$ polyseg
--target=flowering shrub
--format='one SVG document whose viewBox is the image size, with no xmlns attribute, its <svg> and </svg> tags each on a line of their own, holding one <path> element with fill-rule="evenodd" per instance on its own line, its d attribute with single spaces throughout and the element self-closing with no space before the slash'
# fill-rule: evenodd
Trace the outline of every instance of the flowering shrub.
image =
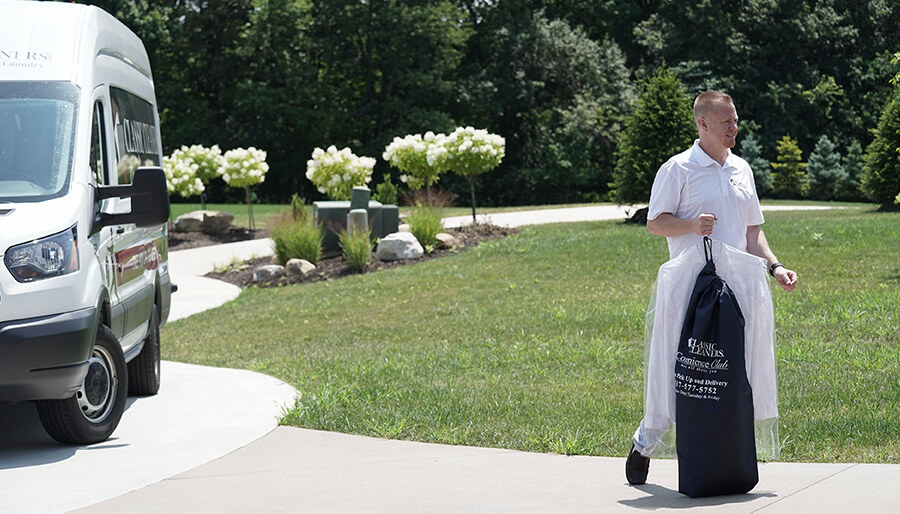
<svg viewBox="0 0 900 514">
<path fill-rule="evenodd" d="M 196 165 L 196 169 L 195 173 L 204 185 L 208 184 L 210 181 L 221 176 L 224 172 L 225 160 L 218 145 L 214 145 L 209 148 L 199 145 L 191 145 L 190 147 L 184 146 L 172 153 L 174 157 L 177 153 L 183 159 Z"/>
<path fill-rule="evenodd" d="M 447 157 L 449 166 L 455 173 L 465 176 L 469 182 L 471 197 L 473 222 L 475 218 L 475 196 L 474 181 L 476 176 L 491 170 L 498 166 L 505 155 L 505 139 L 498 135 L 490 133 L 485 130 L 468 127 L 457 127 L 447 138 L 444 144 L 448 153 Z"/>
<path fill-rule="evenodd" d="M 458 174 L 469 177 L 479 175 L 497 167 L 505 155 L 505 139 L 498 135 L 489 133 L 485 130 L 471 127 L 457 127 L 447 138 L 444 145 L 448 153 L 448 165 Z"/>
<path fill-rule="evenodd" d="M 350 200 L 352 187 L 367 185 L 370 181 L 375 162 L 374 158 L 357 156 L 348 148 L 338 149 L 333 145 L 326 150 L 315 148 L 311 159 L 307 161 L 307 169 L 306 176 L 317 188 L 321 192 L 326 194 L 333 200 Z"/>
<path fill-rule="evenodd" d="M 252 231 L 255 227 L 255 223 L 252 212 L 252 205 L 249 187 L 263 182 L 269 167 L 265 161 L 267 152 L 251 147 L 246 149 L 241 148 L 229 150 L 224 154 L 225 163 L 222 178 L 230 186 L 245 189 L 249 218 L 249 227 Z"/>
<path fill-rule="evenodd" d="M 166 176 L 168 192 L 171 194 L 176 193 L 185 198 L 201 194 L 205 189 L 203 182 L 196 175 L 197 165 L 187 161 L 176 155 L 177 151 L 171 156 L 163 156 L 163 168 Z"/>
<path fill-rule="evenodd" d="M 447 136 L 443 134 L 435 134 L 430 131 L 423 136 L 419 134 L 408 135 L 403 138 L 395 137 L 391 143 L 386 147 L 382 158 L 405 174 L 400 176 L 400 180 L 408 184 L 411 189 L 419 189 L 424 185 L 428 188 L 438 181 L 440 174 L 447 170 L 447 150 L 444 145 Z"/>
<path fill-rule="evenodd" d="M 246 149 L 241 148 L 229 150 L 223 155 L 225 163 L 222 178 L 228 185 L 238 188 L 246 188 L 264 182 L 269 166 L 265 161 L 267 152 L 251 147 Z"/>
</svg>

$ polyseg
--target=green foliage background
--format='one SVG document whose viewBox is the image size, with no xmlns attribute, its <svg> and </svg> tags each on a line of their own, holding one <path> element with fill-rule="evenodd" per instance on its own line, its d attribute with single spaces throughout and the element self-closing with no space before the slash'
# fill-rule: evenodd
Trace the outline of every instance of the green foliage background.
<svg viewBox="0 0 900 514">
<path fill-rule="evenodd" d="M 873 139 L 871 131 L 889 97 L 895 69 L 890 57 L 900 46 L 900 5 L 880 0 L 742 0 L 634 1 L 536 0 L 233 0 L 226 2 L 186 2 L 182 0 L 90 0 L 121 19 L 141 37 L 150 54 L 159 101 L 165 153 L 184 144 L 220 145 L 222 149 L 253 146 L 266 150 L 272 170 L 258 190 L 261 201 L 286 202 L 294 192 L 311 201 L 320 197 L 303 175 L 304 163 L 315 146 L 351 146 L 357 155 L 376 156 L 394 136 L 431 130 L 444 133 L 457 125 L 482 127 L 507 139 L 507 155 L 500 167 L 479 181 L 479 202 L 490 206 L 592 201 L 607 197 L 624 118 L 632 114 L 637 83 L 652 76 L 664 62 L 680 78 L 689 96 L 713 87 L 733 95 L 745 129 L 755 132 L 765 160 L 775 161 L 777 140 L 790 133 L 806 156 L 820 137 L 826 135 L 843 155 L 854 142 L 866 149 Z M 240 201 L 239 193 L 214 180 L 207 192 L 210 202 Z M 464 178 L 450 175 L 441 185 L 465 199 L 467 188 Z M 391 170 L 380 162 L 375 177 Z"/>
</svg>

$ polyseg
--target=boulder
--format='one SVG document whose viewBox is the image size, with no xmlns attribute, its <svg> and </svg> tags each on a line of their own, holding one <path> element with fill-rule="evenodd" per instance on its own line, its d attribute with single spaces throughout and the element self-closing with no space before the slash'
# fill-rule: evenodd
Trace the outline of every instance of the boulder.
<svg viewBox="0 0 900 514">
<path fill-rule="evenodd" d="M 202 232 L 203 230 L 204 211 L 193 211 L 184 214 L 176 218 L 174 228 L 175 232 Z"/>
<path fill-rule="evenodd" d="M 284 266 L 273 264 L 258 267 L 254 270 L 253 277 L 253 282 L 260 282 L 270 280 L 275 276 L 285 270 Z"/>
<path fill-rule="evenodd" d="M 310 262 L 304 259 L 292 258 L 285 265 L 286 272 L 290 275 L 305 275 L 316 269 L 316 266 Z"/>
<path fill-rule="evenodd" d="M 376 252 L 376 257 L 381 260 L 388 261 L 407 259 L 415 259 L 424 256 L 424 249 L 416 238 L 411 233 L 405 232 L 397 232 L 388 235 L 380 240 Z"/>
<path fill-rule="evenodd" d="M 233 213 L 220 211 L 201 211 L 204 213 L 203 218 L 203 232 L 209 234 L 225 234 L 229 232 L 234 217 Z"/>
<path fill-rule="evenodd" d="M 174 231 L 179 232 L 203 232 L 209 234 L 223 234 L 229 232 L 234 215 L 228 212 L 203 210 L 199 210 L 186 213 L 178 217 L 175 221 Z"/>
<path fill-rule="evenodd" d="M 458 238 L 450 234 L 446 233 L 439 233 L 435 236 L 437 241 L 435 246 L 438 248 L 444 248 L 449 249 L 461 247 L 462 245 Z"/>
</svg>

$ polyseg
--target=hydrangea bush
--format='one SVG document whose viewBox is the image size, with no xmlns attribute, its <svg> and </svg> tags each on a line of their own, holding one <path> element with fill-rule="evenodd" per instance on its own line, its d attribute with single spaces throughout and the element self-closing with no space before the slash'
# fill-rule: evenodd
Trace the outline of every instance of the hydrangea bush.
<svg viewBox="0 0 900 514">
<path fill-rule="evenodd" d="M 173 156 L 163 156 L 163 167 L 166 177 L 167 183 L 167 187 L 169 194 L 178 194 L 185 198 L 201 194 L 205 189 L 203 182 L 196 176 L 197 166 L 191 162 L 184 160 L 174 153 Z"/>
<path fill-rule="evenodd" d="M 269 168 L 266 162 L 266 152 L 251 147 L 246 149 L 240 148 L 229 150 L 224 154 L 225 163 L 222 178 L 230 187 L 245 188 L 262 183 Z"/>
<path fill-rule="evenodd" d="M 219 177 L 224 173 L 225 159 L 218 145 L 214 145 L 208 148 L 201 145 L 191 145 L 190 147 L 182 146 L 181 149 L 175 151 L 181 153 L 182 158 L 196 165 L 196 176 L 201 180 L 204 185 L 208 184 L 212 180 Z"/>
<path fill-rule="evenodd" d="M 465 177 L 469 181 L 471 197 L 473 221 L 475 220 L 475 194 L 474 181 L 477 176 L 495 168 L 500 164 L 505 154 L 505 139 L 501 136 L 494 134 L 482 129 L 476 129 L 469 127 L 459 127 L 446 137 L 444 145 L 447 151 L 448 166 L 456 173 Z"/>
<path fill-rule="evenodd" d="M 333 145 L 326 150 L 316 147 L 313 152 L 311 159 L 307 161 L 307 168 L 306 177 L 317 187 L 318 191 L 326 194 L 333 200 L 350 200 L 353 187 L 367 185 L 370 181 L 375 162 L 375 158 L 355 156 L 349 148 L 338 149 Z"/>
<path fill-rule="evenodd" d="M 403 173 L 399 178 L 412 189 L 418 189 L 425 185 L 430 204 L 431 186 L 438 181 L 440 175 L 447 170 L 448 155 L 445 143 L 447 136 L 429 131 L 424 136 L 420 134 L 408 135 L 402 138 L 397 137 L 385 148 L 382 158 Z"/>
<path fill-rule="evenodd" d="M 245 188 L 249 219 L 249 227 L 252 231 L 255 227 L 252 209 L 250 187 L 264 182 L 265 176 L 269 169 L 268 165 L 265 161 L 267 152 L 250 147 L 246 149 L 240 148 L 227 151 L 224 155 L 225 166 L 221 177 L 230 187 Z"/>
<path fill-rule="evenodd" d="M 224 171 L 225 160 L 217 144 L 209 148 L 199 145 L 193 145 L 189 147 L 185 145 L 174 151 L 170 157 L 164 159 L 164 168 L 169 179 L 170 193 L 176 192 L 185 197 L 200 195 L 202 207 L 205 210 L 205 196 L 202 194 L 210 181 L 221 176 Z M 168 166 L 165 164 L 168 158 Z"/>
</svg>

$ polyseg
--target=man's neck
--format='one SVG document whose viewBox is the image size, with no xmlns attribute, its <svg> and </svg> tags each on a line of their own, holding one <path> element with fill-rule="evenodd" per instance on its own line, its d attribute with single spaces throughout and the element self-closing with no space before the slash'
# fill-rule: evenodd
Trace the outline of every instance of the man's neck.
<svg viewBox="0 0 900 514">
<path fill-rule="evenodd" d="M 704 142 L 701 138 L 699 145 L 704 152 L 721 166 L 723 167 L 728 156 L 729 152 L 728 148 L 720 145 L 715 145 L 708 142 Z"/>
</svg>

